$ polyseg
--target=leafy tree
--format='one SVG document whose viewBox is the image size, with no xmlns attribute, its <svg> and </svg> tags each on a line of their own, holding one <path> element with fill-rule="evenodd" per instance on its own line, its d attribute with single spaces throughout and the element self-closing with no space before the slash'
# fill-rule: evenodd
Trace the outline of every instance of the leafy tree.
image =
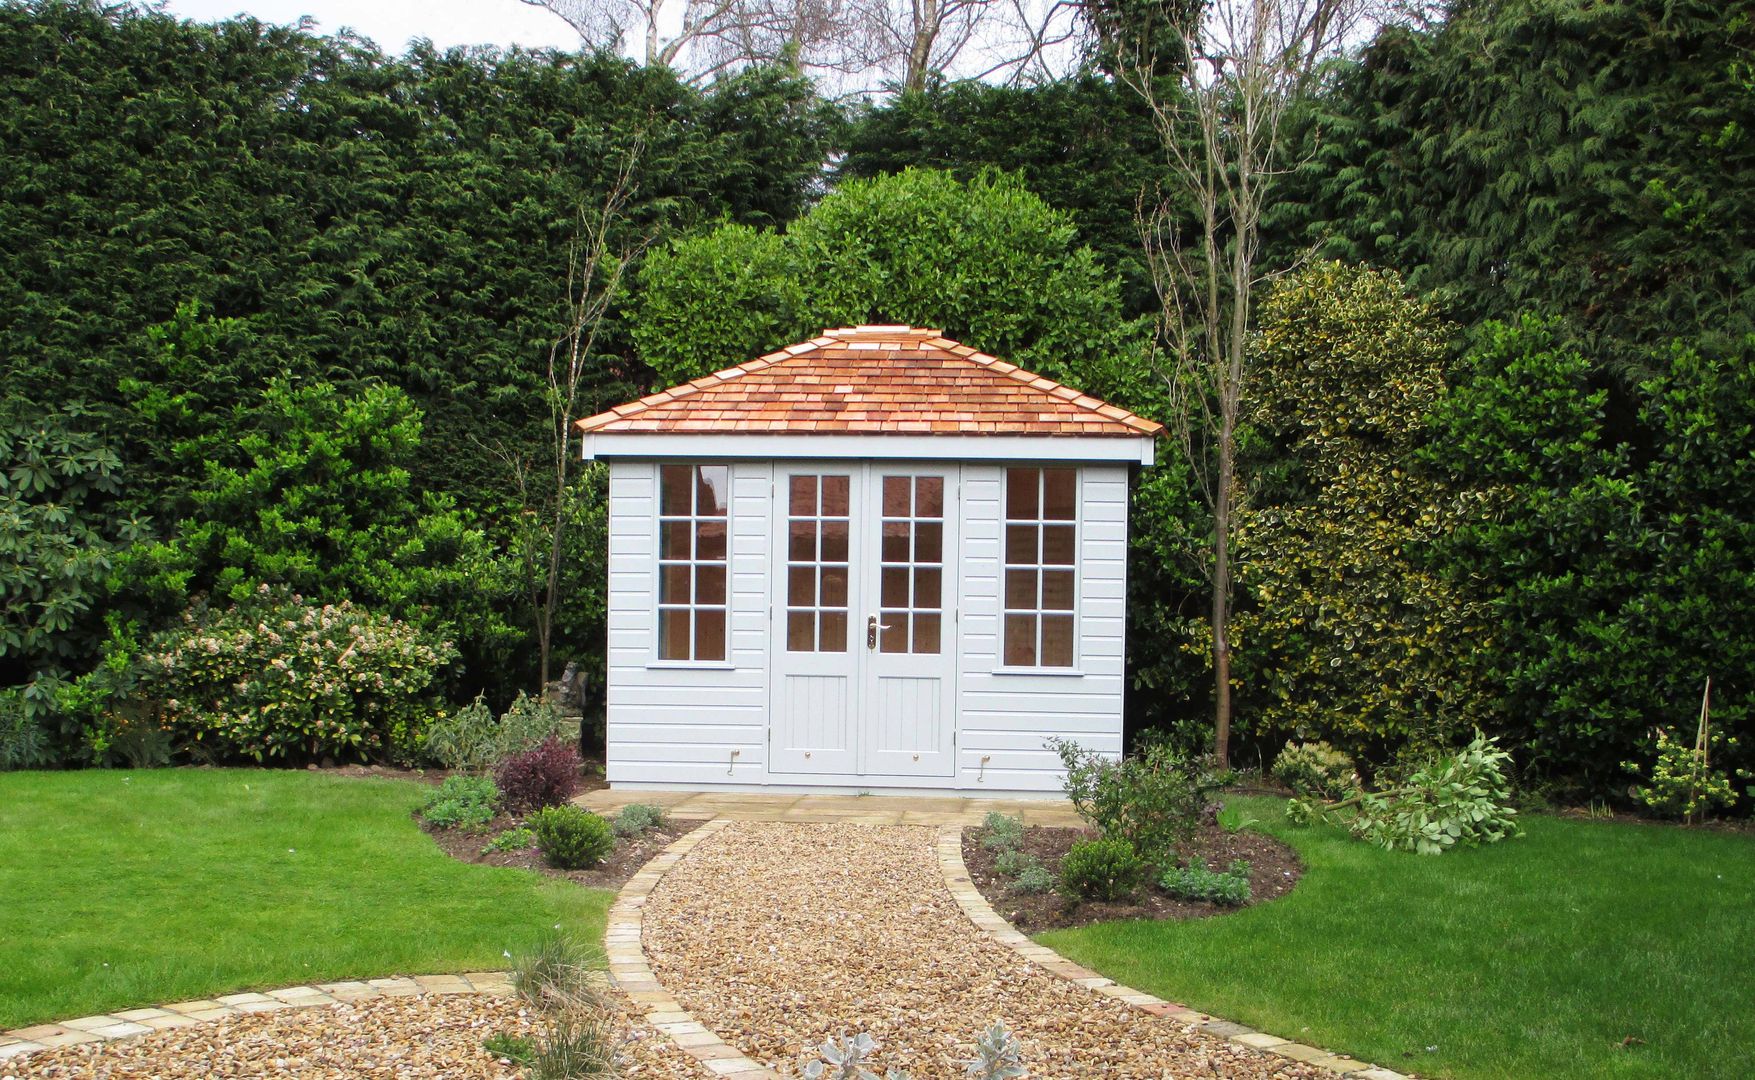
<svg viewBox="0 0 1755 1080">
<path fill-rule="evenodd" d="M 192 493 L 192 513 L 176 536 L 135 546 L 117 566 L 116 587 L 143 596 L 151 612 L 179 611 L 200 594 L 242 602 L 264 585 L 284 586 L 318 603 L 349 601 L 465 645 L 465 656 L 480 662 L 508 646 L 509 628 L 491 605 L 508 591 L 509 578 L 481 532 L 447 495 L 414 491 L 410 467 L 422 453 L 421 416 L 405 394 L 391 387 L 369 386 L 350 396 L 325 383 L 299 386 L 277 379 L 243 421 L 237 462 L 213 463 L 203 484 Z"/>
<path fill-rule="evenodd" d="M 1533 310 L 1549 314 L 1594 362 L 1640 373 L 1658 345 L 1706 330 L 1720 349 L 1755 328 L 1750 286 L 1755 268 L 1755 22 L 1746 6 L 1695 0 L 1458 0 L 1433 25 L 1387 27 L 1319 102 L 1308 188 L 1289 191 L 1280 225 L 1295 246 L 1318 241 L 1329 256 L 1400 269 L 1415 290 L 1440 296 L 1449 315 L 1467 325 Z"/>
<path fill-rule="evenodd" d="M 1623 788 L 1622 760 L 1650 755 L 1653 728 L 1692 719 L 1707 676 L 1714 682 L 1714 718 L 1730 733 L 1747 735 L 1755 677 L 1755 421 L 1755 337 L 1728 349 L 1677 345 L 1644 361 L 1660 373 L 1638 386 L 1637 444 L 1616 441 L 1605 408 L 1610 394 L 1589 384 L 1593 362 L 1575 347 L 1563 322 L 1526 318 L 1517 324 L 1490 324 L 1468 357 L 1461 380 L 1437 408 L 1428 457 L 1471 490 L 1475 508 L 1443 549 L 1451 574 L 1489 589 L 1495 635 L 1485 659 L 1499 699 L 1499 721 L 1530 768 L 1574 792 L 1600 794 Z"/>
<path fill-rule="evenodd" d="M 1239 583 L 1253 603 L 1237 614 L 1240 673 L 1249 726 L 1259 739 L 1317 739 L 1379 759 L 1408 742 L 1441 747 L 1485 720 L 1489 701 L 1470 671 L 1471 657 L 1489 638 L 1481 600 L 1421 560 L 1421 551 L 1455 524 L 1454 498 L 1441 479 L 1414 467 L 1414 456 L 1429 438 L 1426 416 L 1443 394 L 1447 330 L 1429 302 L 1411 297 L 1395 274 L 1325 262 L 1280 282 L 1265 300 L 1255 350 L 1256 393 L 1247 413 L 1258 489 L 1242 510 L 1238 539 Z"/>
</svg>

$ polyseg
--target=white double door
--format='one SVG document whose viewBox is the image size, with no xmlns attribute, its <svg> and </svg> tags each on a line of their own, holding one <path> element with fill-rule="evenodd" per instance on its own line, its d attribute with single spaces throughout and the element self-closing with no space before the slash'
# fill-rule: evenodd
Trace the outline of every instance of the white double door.
<svg viewBox="0 0 1755 1080">
<path fill-rule="evenodd" d="M 782 780 L 786 774 L 856 777 L 947 777 L 955 772 L 955 710 L 957 465 L 826 464 L 776 466 L 771 698 L 768 771 Z"/>
</svg>

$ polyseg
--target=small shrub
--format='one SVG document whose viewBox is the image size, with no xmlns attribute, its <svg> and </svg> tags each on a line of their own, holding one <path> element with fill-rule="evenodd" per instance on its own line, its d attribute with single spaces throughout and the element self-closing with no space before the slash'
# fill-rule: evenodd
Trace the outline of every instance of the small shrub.
<svg viewBox="0 0 1755 1080">
<path fill-rule="evenodd" d="M 1171 895 L 1183 899 L 1235 906 L 1245 903 L 1250 898 L 1249 864 L 1243 860 L 1235 860 L 1227 870 L 1222 872 L 1210 870 L 1203 859 L 1196 857 L 1184 868 L 1171 868 L 1163 873 L 1159 882 L 1162 888 Z"/>
<path fill-rule="evenodd" d="M 1037 895 L 1048 891 L 1055 885 L 1055 876 L 1039 864 L 1024 869 L 1015 877 L 1010 886 L 1011 892 L 1027 895 Z"/>
<path fill-rule="evenodd" d="M 429 797 L 421 812 L 422 819 L 435 828 L 478 828 L 487 824 L 494 817 L 500 794 L 491 780 L 479 777 L 453 776 L 446 779 Z"/>
<path fill-rule="evenodd" d="M 1014 849 L 998 852 L 995 858 L 995 870 L 1007 877 L 1016 877 L 1028 868 L 1040 865 L 1039 860 L 1033 855 Z"/>
<path fill-rule="evenodd" d="M 982 828 L 981 845 L 991 851 L 1000 852 L 1016 848 L 1022 842 L 1023 832 L 1023 824 L 1021 818 L 1013 817 L 994 811 L 986 814 Z"/>
<path fill-rule="evenodd" d="M 622 809 L 615 819 L 613 827 L 618 836 L 628 837 L 640 835 L 646 832 L 659 827 L 664 823 L 665 815 L 662 808 L 652 804 L 630 804 Z"/>
<path fill-rule="evenodd" d="M 529 819 L 538 847 L 550 865 L 563 869 L 587 869 L 598 864 L 611 853 L 614 845 L 613 829 L 606 820 L 584 809 L 569 805 L 545 807 Z"/>
<path fill-rule="evenodd" d="M 433 763 L 450 770 L 461 772 L 479 772 L 488 768 L 496 758 L 500 724 L 479 695 L 472 703 L 451 713 L 439 712 L 429 723 L 423 750 L 424 755 Z"/>
<path fill-rule="evenodd" d="M 178 736 L 205 744 L 214 755 L 258 761 L 375 757 L 395 754 L 417 739 L 431 712 L 432 689 L 440 670 L 457 654 L 448 643 L 433 642 L 415 627 L 347 602 L 319 605 L 283 588 L 264 587 L 227 609 L 196 607 L 186 612 L 180 625 L 154 638 L 142 655 L 139 694 L 158 709 L 160 719 Z"/>
<path fill-rule="evenodd" d="M 1106 838 L 1123 840 L 1144 859 L 1155 862 L 1171 861 L 1176 845 L 1186 840 L 1209 813 L 1212 794 L 1230 779 L 1230 775 L 1211 771 L 1203 761 L 1160 741 L 1145 746 L 1141 752 L 1118 760 L 1061 739 L 1049 740 L 1065 767 L 1064 790 L 1079 814 Z"/>
<path fill-rule="evenodd" d="M 535 843 L 533 831 L 526 827 L 516 827 L 502 832 L 492 839 L 482 850 L 482 854 L 502 853 L 529 850 Z"/>
<path fill-rule="evenodd" d="M 496 758 L 501 759 L 531 750 L 552 739 L 560 739 L 565 721 L 557 707 L 543 698 L 529 696 L 520 691 L 500 721 L 495 752 Z"/>
<path fill-rule="evenodd" d="M 1739 740 L 1708 729 L 1704 719 L 1692 745 L 1679 739 L 1666 727 L 1655 730 L 1657 758 L 1651 769 L 1649 784 L 1632 789 L 1632 796 L 1654 813 L 1696 824 L 1714 804 L 1729 808 L 1738 798 L 1733 782 L 1725 770 L 1712 767 L 1711 758 L 1736 749 Z M 1636 776 L 1641 772 L 1637 762 L 1623 762 L 1624 769 Z M 1747 779 L 1750 774 L 1742 769 L 1737 774 Z"/>
<path fill-rule="evenodd" d="M 521 1066 L 531 1065 L 535 1058 L 535 1044 L 532 1039 L 500 1032 L 496 1032 L 483 1039 L 483 1047 L 486 1051 L 496 1057 Z"/>
<path fill-rule="evenodd" d="M 495 780 L 511 811 L 522 812 L 563 804 L 579 790 L 582 761 L 576 749 L 554 738 L 549 738 L 533 748 L 513 754 L 503 759 L 495 770 Z"/>
<path fill-rule="evenodd" d="M 1060 883 L 1062 892 L 1069 897 L 1110 901 L 1126 899 L 1137 891 L 1145 877 L 1146 865 L 1139 855 L 1126 840 L 1106 837 L 1074 843 L 1063 858 L 1060 867 Z"/>
<path fill-rule="evenodd" d="M 1299 743 L 1288 742 L 1272 766 L 1273 775 L 1299 796 L 1332 800 L 1345 799 L 1359 788 L 1359 781 L 1354 764 L 1350 757 L 1325 742 Z"/>
<path fill-rule="evenodd" d="M 0 692 L 0 771 L 41 768 L 54 764 L 55 757 L 49 735 L 41 721 L 35 716 L 25 700 L 23 689 L 8 689 Z"/>
<path fill-rule="evenodd" d="M 512 956 L 510 962 L 510 979 L 515 993 L 531 1006 L 541 1008 L 553 1003 L 575 1004 L 588 998 L 594 993 L 589 977 L 596 954 L 576 938 L 556 929 L 544 933 L 533 946 L 521 949 Z"/>
<path fill-rule="evenodd" d="M 589 1002 L 553 1002 L 544 1015 L 544 1030 L 536 1040 L 526 1074 L 530 1080 L 584 1080 L 617 1076 L 616 1060 L 617 1030 L 602 1006 L 594 1000 Z"/>
<path fill-rule="evenodd" d="M 965 1065 L 965 1074 L 972 1080 L 1017 1080 L 1027 1075 L 1022 1060 L 1022 1044 L 1006 1027 L 1003 1022 L 997 1021 L 977 1037 L 975 1057 Z"/>
</svg>

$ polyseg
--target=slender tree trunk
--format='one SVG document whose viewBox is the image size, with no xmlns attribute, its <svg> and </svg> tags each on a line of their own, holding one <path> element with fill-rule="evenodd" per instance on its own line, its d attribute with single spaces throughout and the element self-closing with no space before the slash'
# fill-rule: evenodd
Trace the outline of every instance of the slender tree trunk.
<svg viewBox="0 0 1755 1080">
<path fill-rule="evenodd" d="M 1231 487 L 1234 471 L 1231 436 L 1228 430 L 1221 433 L 1218 451 L 1217 485 L 1214 502 L 1214 562 L 1212 605 L 1213 661 L 1215 682 L 1214 757 L 1221 768 L 1228 766 L 1231 711 L 1229 620 L 1230 612 L 1230 538 L 1232 508 Z"/>
</svg>

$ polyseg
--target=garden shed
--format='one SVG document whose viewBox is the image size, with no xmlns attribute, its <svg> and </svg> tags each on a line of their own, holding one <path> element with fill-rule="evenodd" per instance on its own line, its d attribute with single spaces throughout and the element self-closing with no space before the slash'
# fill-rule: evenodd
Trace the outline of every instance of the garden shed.
<svg viewBox="0 0 1755 1080">
<path fill-rule="evenodd" d="M 618 787 L 1020 794 L 1058 792 L 1062 773 L 1045 740 L 1060 735 L 1106 753 L 1121 751 L 1128 499 L 1131 469 L 1151 464 L 1161 425 L 943 337 L 939 332 L 893 325 L 845 328 L 579 421 L 585 458 L 607 462 L 609 473 L 607 779 Z"/>
</svg>

